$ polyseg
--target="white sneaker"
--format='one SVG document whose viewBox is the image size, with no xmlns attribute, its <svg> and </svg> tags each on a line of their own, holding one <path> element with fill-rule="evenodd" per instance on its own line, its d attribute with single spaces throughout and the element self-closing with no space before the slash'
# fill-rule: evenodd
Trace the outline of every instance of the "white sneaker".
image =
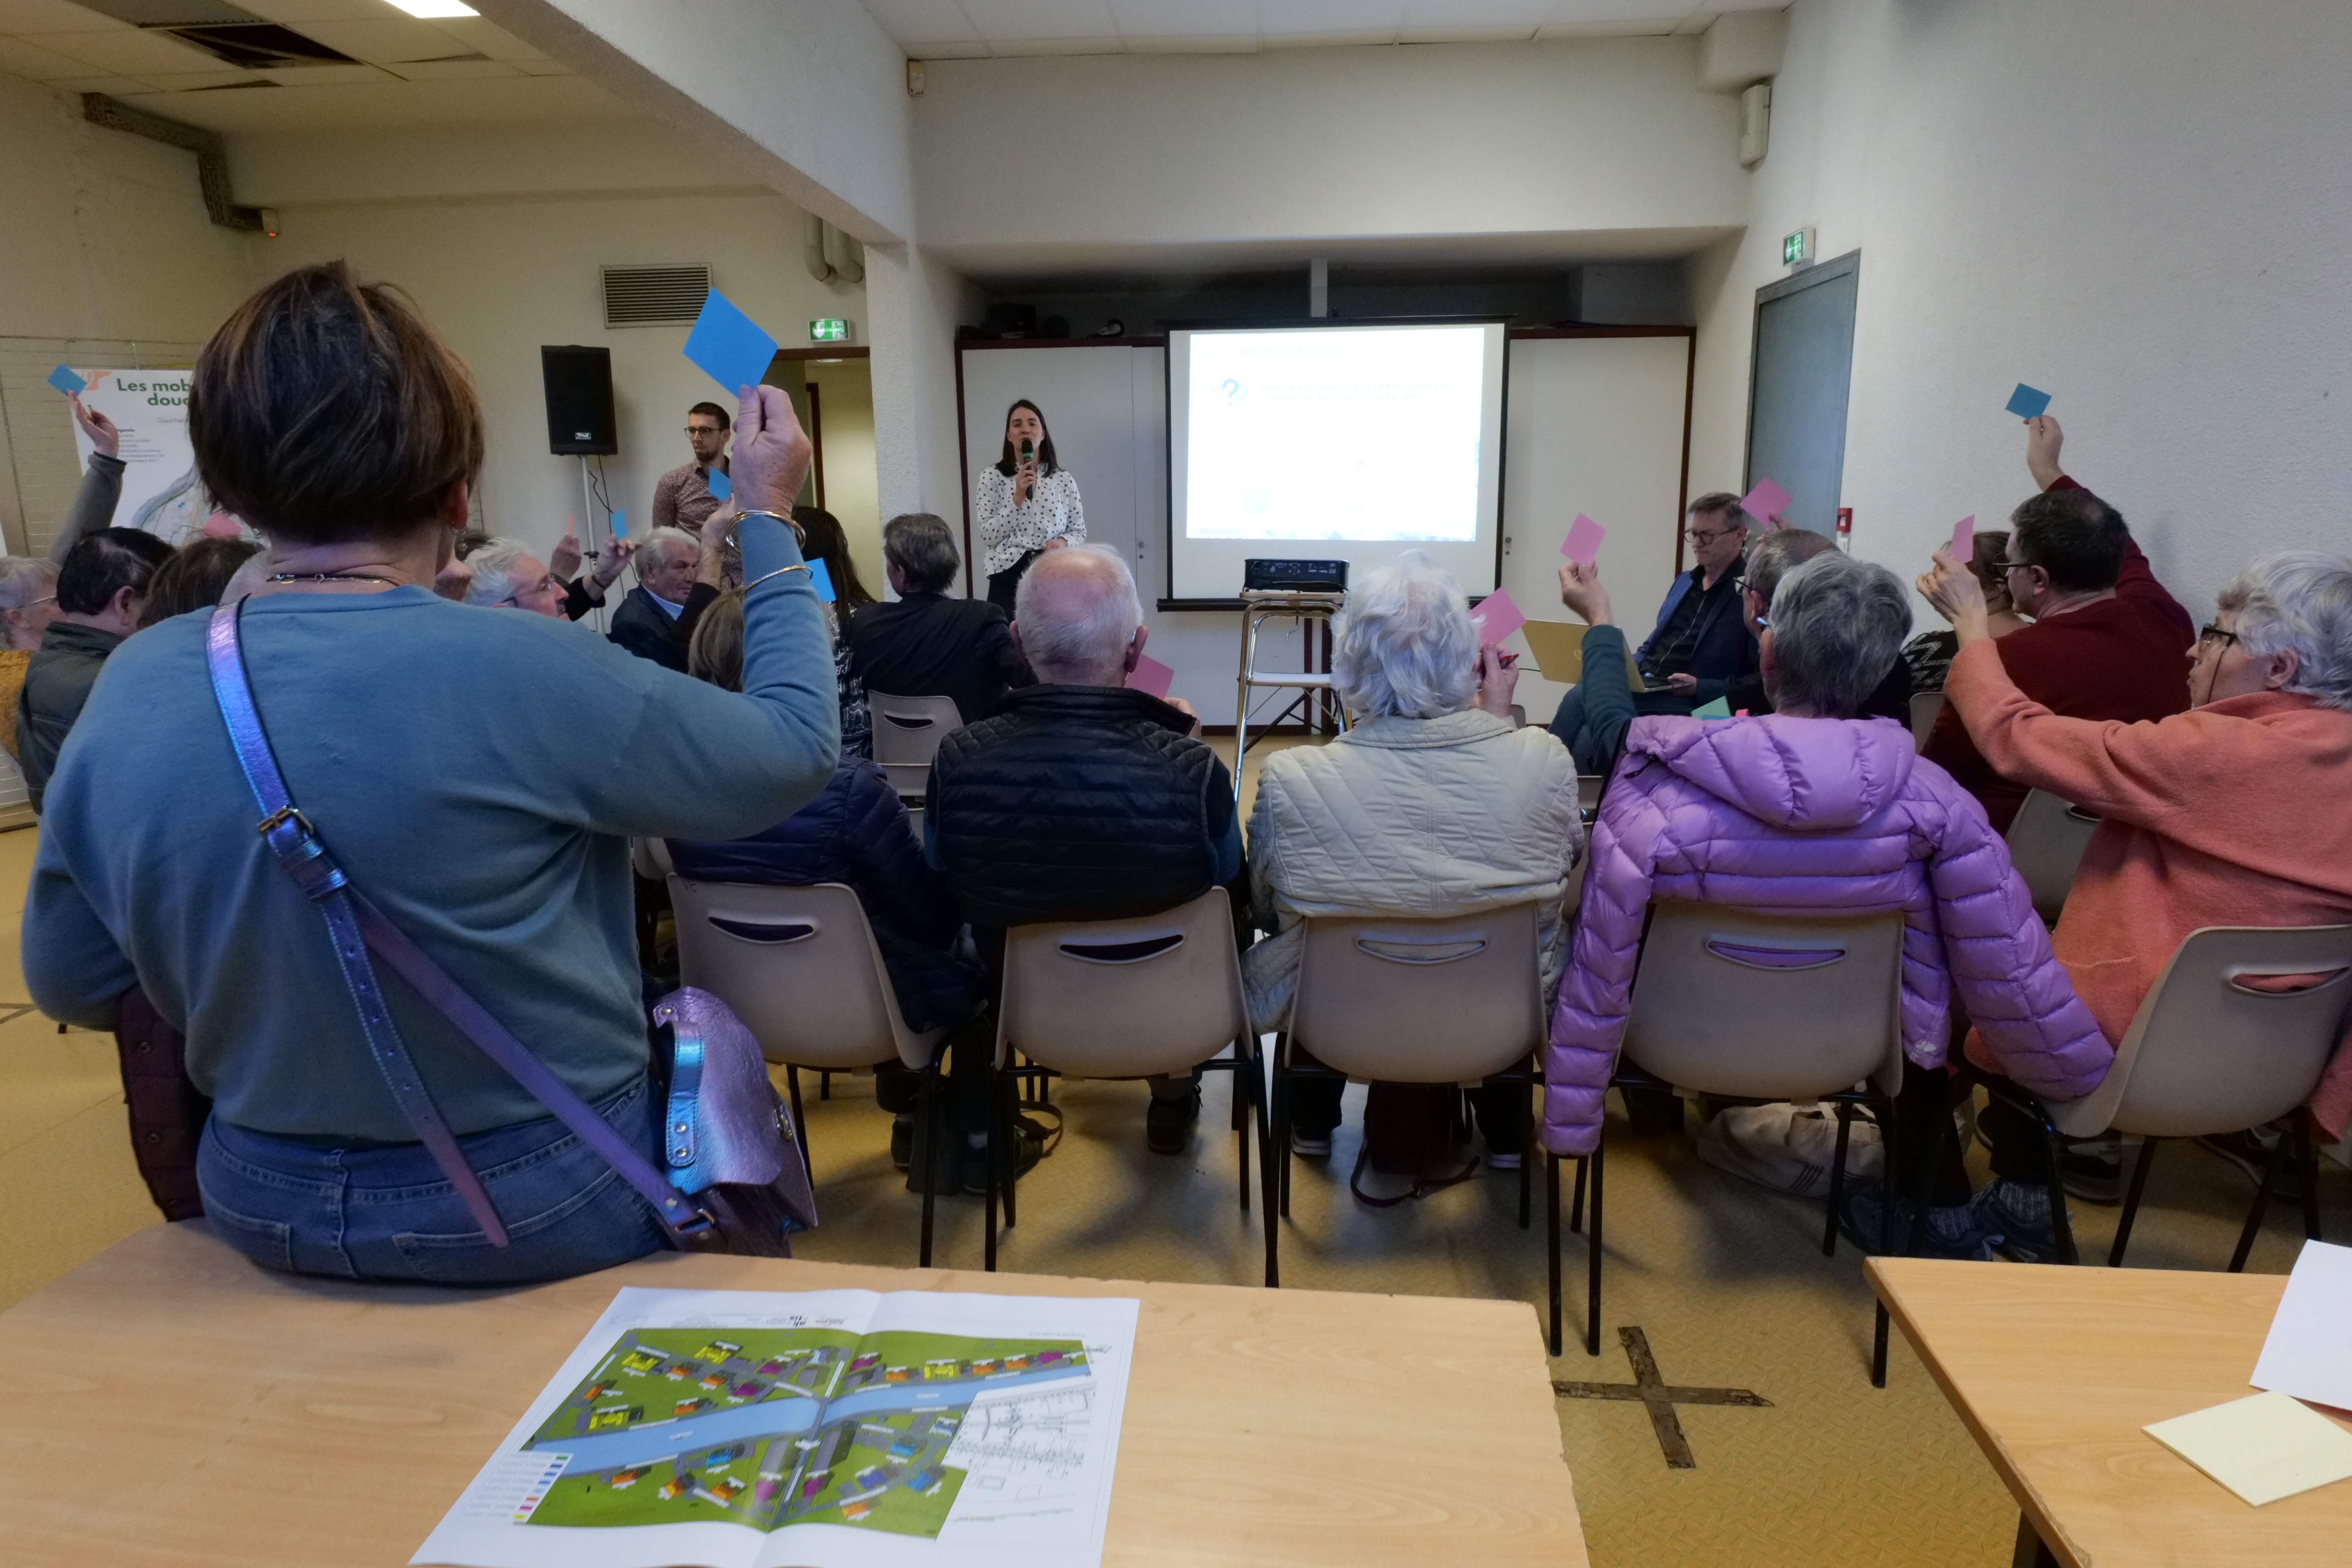
<svg viewBox="0 0 2352 1568">
<path fill-rule="evenodd" d="M 1787 1103 L 1727 1108 L 1699 1126 L 1695 1140 L 1698 1155 L 1706 1163 L 1762 1186 L 1804 1197 L 1827 1195 L 1838 1130 L 1833 1112 L 1819 1106 L 1801 1110 Z M 1848 1183 L 1876 1180 L 1885 1160 L 1879 1132 L 1875 1125 L 1857 1115 L 1850 1135 L 1846 1168 Z"/>
<path fill-rule="evenodd" d="M 1328 1158 L 1332 1145 L 1331 1133 L 1307 1134 L 1293 1131 L 1289 1141 L 1293 1154 L 1297 1157 L 1313 1159 Z"/>
</svg>

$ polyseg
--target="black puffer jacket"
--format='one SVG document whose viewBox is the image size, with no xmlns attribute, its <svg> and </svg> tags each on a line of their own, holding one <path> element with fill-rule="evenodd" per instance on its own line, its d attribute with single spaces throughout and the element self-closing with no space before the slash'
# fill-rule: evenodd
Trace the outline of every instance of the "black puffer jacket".
<svg viewBox="0 0 2352 1568">
<path fill-rule="evenodd" d="M 976 929 L 1051 921 L 1119 919 L 1155 913 L 1192 899 L 1224 880 L 1231 868 L 1218 862 L 1235 828 L 1232 777 L 1212 749 L 1189 735 L 1192 719 L 1146 693 L 1122 688 L 1041 685 L 1013 691 L 998 715 L 945 737 L 930 772 L 925 826 L 933 858 Z"/>
</svg>

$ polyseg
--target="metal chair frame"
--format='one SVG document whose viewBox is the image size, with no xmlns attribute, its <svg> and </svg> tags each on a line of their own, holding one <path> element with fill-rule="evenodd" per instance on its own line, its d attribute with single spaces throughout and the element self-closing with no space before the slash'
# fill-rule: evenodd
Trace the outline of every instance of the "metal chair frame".
<svg viewBox="0 0 2352 1568">
<path fill-rule="evenodd" d="M 1329 710 L 1342 731 L 1349 727 L 1344 707 L 1338 702 L 1329 671 L 1266 671 L 1256 668 L 1256 657 L 1265 623 L 1279 620 L 1295 621 L 1298 626 L 1311 663 L 1313 626 L 1327 626 L 1345 603 L 1345 593 L 1278 593 L 1246 589 L 1241 595 L 1243 609 L 1235 723 L 1235 751 L 1232 772 L 1236 802 L 1241 793 L 1242 765 L 1249 745 L 1250 700 L 1253 688 L 1288 689 L 1296 693 L 1275 718 L 1258 728 L 1267 731 L 1320 694 L 1329 700 Z"/>
</svg>

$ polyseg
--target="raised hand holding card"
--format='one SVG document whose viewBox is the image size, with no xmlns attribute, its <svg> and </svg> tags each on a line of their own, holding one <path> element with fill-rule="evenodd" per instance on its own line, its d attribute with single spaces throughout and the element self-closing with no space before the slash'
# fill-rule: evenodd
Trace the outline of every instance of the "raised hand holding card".
<svg viewBox="0 0 2352 1568">
<path fill-rule="evenodd" d="M 731 479 L 725 471 L 713 468 L 709 472 L 707 483 L 709 493 L 716 499 L 726 500 L 731 496 Z"/>
<path fill-rule="evenodd" d="M 1956 562 L 1966 566 L 1972 559 L 1973 550 L 1974 518 L 1972 514 L 1956 524 L 1951 541 L 1950 552 Z"/>
<path fill-rule="evenodd" d="M 2020 382 L 2006 406 L 2006 412 L 2024 419 L 2038 418 L 2045 413 L 2052 400 L 2052 395 Z"/>
<path fill-rule="evenodd" d="M 1507 591 L 1498 590 L 1470 611 L 1471 619 L 1478 630 L 1482 646 L 1499 644 L 1526 623 L 1527 617 L 1517 607 Z"/>
<path fill-rule="evenodd" d="M 700 313 L 683 347 L 686 357 L 719 382 L 731 395 L 743 386 L 760 384 L 777 350 L 778 342 L 716 289 L 708 294 Z"/>
<path fill-rule="evenodd" d="M 1791 504 L 1792 498 L 1787 491 L 1769 478 L 1759 478 L 1753 489 L 1740 502 L 1741 510 L 1768 531 L 1779 526 L 1771 521 Z"/>
<path fill-rule="evenodd" d="M 67 365 L 60 363 L 55 367 L 46 379 L 47 384 L 61 394 L 70 396 L 78 395 L 86 387 L 87 382 Z"/>
<path fill-rule="evenodd" d="M 1562 553 L 1577 563 L 1589 567 L 1596 564 L 1598 552 L 1606 536 L 1606 531 L 1588 516 L 1580 513 L 1574 521 L 1562 545 Z"/>
</svg>

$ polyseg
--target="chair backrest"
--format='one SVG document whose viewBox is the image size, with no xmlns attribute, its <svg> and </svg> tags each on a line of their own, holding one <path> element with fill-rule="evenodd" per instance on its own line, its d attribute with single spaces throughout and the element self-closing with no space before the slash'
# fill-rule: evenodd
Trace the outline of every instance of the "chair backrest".
<svg viewBox="0 0 2352 1568">
<path fill-rule="evenodd" d="M 1727 906 L 1663 900 L 1653 906 L 1635 979 L 1622 1054 L 1637 1068 L 1678 1087 L 1715 1094 L 1776 1100 L 1806 1099 L 1851 1088 L 1868 1077 L 1892 1093 L 1901 1082 L 1900 975 L 1904 923 L 1901 912 L 1818 917 L 1770 915 Z"/>
<path fill-rule="evenodd" d="M 843 884 L 785 887 L 694 881 L 674 874 L 667 879 L 677 921 L 681 982 L 719 996 L 753 1034 L 771 1061 L 829 1070 L 849 1070 L 897 1060 L 915 1068 L 929 1058 L 904 1023 L 871 929 L 855 891 Z"/>
<path fill-rule="evenodd" d="M 1535 902 L 1518 902 L 1486 911 L 1440 919 L 1332 916 L 1308 917 L 1288 1031 L 1296 1042 L 1325 1065 L 1354 1079 L 1394 1083 L 1471 1083 L 1516 1065 L 1546 1042 Z"/>
<path fill-rule="evenodd" d="M 919 799 L 925 793 L 929 767 L 943 737 L 964 725 L 954 700 L 942 696 L 900 696 L 867 690 L 874 757 L 899 795 Z"/>
<path fill-rule="evenodd" d="M 2005 835 L 2011 861 L 2026 882 L 2036 913 L 2047 923 L 2054 924 L 2063 907 L 2080 860 L 2100 819 L 2046 791 L 2030 789 Z"/>
<path fill-rule="evenodd" d="M 2082 1100 L 2052 1107 L 2054 1121 L 2071 1135 L 2087 1136 L 2110 1129 L 2156 1137 L 2207 1135 L 2259 1126 L 2284 1114 L 2309 1098 L 2337 1046 L 2352 1005 L 2352 924 L 2313 928 L 2204 927 L 2186 938 L 2144 999 L 2101 1086 Z"/>
<path fill-rule="evenodd" d="M 1248 1026 L 1228 895 L 1214 887 L 1191 901 L 1157 915 L 1118 921 L 1038 923 L 1007 930 L 998 1037 L 1000 1058 L 1016 1049 L 1040 1064 L 1073 1077 L 1129 1078 L 1188 1071 L 1246 1034 Z"/>
<path fill-rule="evenodd" d="M 1909 719 L 1916 749 L 1924 750 L 1944 705 L 1945 696 L 1941 691 L 1916 692 L 1909 698 Z"/>
<path fill-rule="evenodd" d="M 649 881 L 661 882 L 674 872 L 674 868 L 665 839 L 658 837 L 631 837 L 630 842 L 633 870 L 637 878 Z"/>
</svg>

